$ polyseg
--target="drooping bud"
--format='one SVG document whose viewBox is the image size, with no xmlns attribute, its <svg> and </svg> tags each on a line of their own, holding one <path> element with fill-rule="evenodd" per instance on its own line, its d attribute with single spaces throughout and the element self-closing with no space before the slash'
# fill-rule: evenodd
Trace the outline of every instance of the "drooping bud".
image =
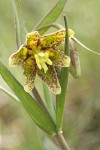
<svg viewBox="0 0 100 150">
<path fill-rule="evenodd" d="M 81 75 L 81 70 L 80 63 L 79 54 L 75 43 L 73 39 L 71 37 L 69 42 L 70 44 L 70 54 L 71 62 L 69 70 L 70 70 L 71 75 L 75 78 L 79 78 Z"/>
</svg>

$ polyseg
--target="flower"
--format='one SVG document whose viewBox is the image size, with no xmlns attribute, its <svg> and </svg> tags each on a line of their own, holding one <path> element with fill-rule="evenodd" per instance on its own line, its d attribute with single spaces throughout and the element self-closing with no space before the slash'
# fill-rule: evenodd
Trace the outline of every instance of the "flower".
<svg viewBox="0 0 100 150">
<path fill-rule="evenodd" d="M 74 78 L 79 78 L 81 75 L 81 71 L 80 62 L 79 55 L 76 45 L 75 41 L 71 38 L 70 39 L 69 43 L 70 51 L 70 58 L 71 60 L 69 70 L 71 74 Z"/>
<path fill-rule="evenodd" d="M 27 34 L 26 37 L 25 43 L 22 45 L 21 46 L 18 51 L 10 56 L 9 60 L 9 64 L 11 67 L 15 67 L 21 65 L 22 65 L 24 70 L 24 74 L 26 77 L 26 81 L 24 87 L 24 88 L 26 92 L 30 92 L 33 88 L 34 86 L 34 82 L 36 75 L 37 74 L 48 86 L 51 91 L 56 94 L 60 94 L 61 93 L 61 89 L 55 68 L 56 67 L 69 67 L 70 65 L 70 58 L 64 54 L 64 52 L 59 50 L 58 47 L 60 45 L 64 42 L 65 38 L 65 30 L 63 29 L 61 30 L 57 30 L 59 31 L 49 34 L 43 35 L 43 36 L 38 33 L 38 31 L 35 31 Z M 70 29 L 68 30 L 69 34 L 69 38 L 70 37 L 75 33 Z"/>
</svg>

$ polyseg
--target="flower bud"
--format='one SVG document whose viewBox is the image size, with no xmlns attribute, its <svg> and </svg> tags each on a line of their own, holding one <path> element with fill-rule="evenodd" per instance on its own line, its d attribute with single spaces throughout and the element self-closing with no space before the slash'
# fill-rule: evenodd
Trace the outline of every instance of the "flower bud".
<svg viewBox="0 0 100 150">
<path fill-rule="evenodd" d="M 79 54 L 75 43 L 73 39 L 71 37 L 69 42 L 70 46 L 70 54 L 71 62 L 69 70 L 70 70 L 71 75 L 75 78 L 77 78 L 81 76 L 81 72 L 80 63 Z"/>
</svg>

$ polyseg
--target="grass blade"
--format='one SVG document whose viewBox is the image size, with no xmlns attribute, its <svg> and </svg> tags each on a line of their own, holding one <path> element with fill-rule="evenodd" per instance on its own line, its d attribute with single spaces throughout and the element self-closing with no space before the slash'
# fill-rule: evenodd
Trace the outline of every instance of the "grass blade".
<svg viewBox="0 0 100 150">
<path fill-rule="evenodd" d="M 60 83 L 62 91 L 61 90 L 61 94 L 56 96 L 56 114 L 57 126 L 57 130 L 59 133 L 62 129 L 62 122 L 64 109 L 65 101 L 67 86 L 68 82 L 68 78 L 69 68 L 62 68 L 61 73 Z M 65 39 L 65 53 L 68 57 L 69 55 L 69 42 L 68 29 L 65 15 L 64 17 L 65 21 L 66 34 Z"/>
<path fill-rule="evenodd" d="M 41 19 L 39 23 L 38 21 L 38 23 L 34 28 L 33 30 L 35 30 L 47 24 L 49 24 L 55 22 L 57 18 L 58 18 L 64 7 L 67 1 L 68 0 L 58 0 L 56 4 L 54 6 L 49 12 L 46 16 Z M 48 29 L 44 28 L 46 29 L 41 30 L 40 32 L 41 34 L 45 33 Z"/>
<path fill-rule="evenodd" d="M 2 86 L 0 84 L 0 90 L 7 94 L 9 96 L 13 99 L 17 101 L 19 101 L 19 99 L 13 94 Z"/>
<path fill-rule="evenodd" d="M 26 32 L 24 24 L 24 20 L 22 14 L 19 2 L 18 0 L 12 0 L 12 4 L 14 13 L 15 24 L 16 36 L 17 47 L 19 48 L 19 47 L 23 42 L 24 44 L 25 36 Z"/>
<path fill-rule="evenodd" d="M 0 62 L 0 73 L 5 81 L 9 86 L 15 94 L 17 96 L 24 107 L 25 109 L 37 125 L 43 130 L 49 134 L 54 134 L 56 129 L 55 125 L 52 119 L 48 113 L 32 98 L 32 96 L 25 92 L 22 86 L 21 85 L 14 77 L 4 65 Z"/>
</svg>

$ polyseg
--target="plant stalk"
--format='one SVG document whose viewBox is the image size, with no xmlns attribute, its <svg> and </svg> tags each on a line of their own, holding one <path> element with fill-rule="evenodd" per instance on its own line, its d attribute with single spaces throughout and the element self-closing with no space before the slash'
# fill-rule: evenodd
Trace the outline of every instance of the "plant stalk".
<svg viewBox="0 0 100 150">
<path fill-rule="evenodd" d="M 45 100 L 47 108 L 48 111 L 50 115 L 54 121 L 55 123 L 56 121 L 56 117 L 55 110 L 52 100 L 50 92 L 47 86 L 47 84 L 46 86 L 43 82 L 43 87 Z"/>
<path fill-rule="evenodd" d="M 44 104 L 42 99 L 37 90 L 35 86 L 32 91 L 32 93 L 38 103 L 47 111 L 47 110 Z"/>
<path fill-rule="evenodd" d="M 70 149 L 67 143 L 64 138 L 62 133 L 61 132 L 59 133 L 54 136 L 54 138 L 58 144 L 61 149 L 62 150 L 70 150 Z"/>
</svg>

